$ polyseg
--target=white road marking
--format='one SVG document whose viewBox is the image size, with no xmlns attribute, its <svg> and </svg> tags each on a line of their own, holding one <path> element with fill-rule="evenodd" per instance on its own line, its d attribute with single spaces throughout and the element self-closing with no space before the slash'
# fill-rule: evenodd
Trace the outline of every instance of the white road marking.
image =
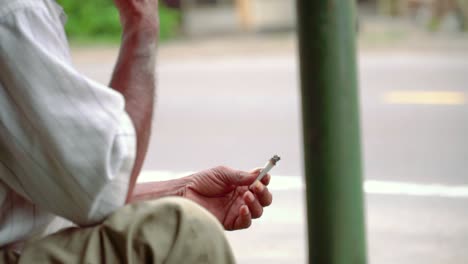
<svg viewBox="0 0 468 264">
<path fill-rule="evenodd" d="M 367 194 L 398 195 L 409 196 L 436 197 L 459 198 L 468 198 L 468 185 L 457 185 L 459 186 L 436 184 L 426 184 L 406 182 L 368 180 L 364 182 L 364 189 Z M 269 186 L 270 189 L 278 191 L 285 190 L 302 190 L 305 186 L 303 177 L 295 176 L 284 176 L 274 175 L 274 178 Z M 139 182 L 160 181 L 175 179 L 192 174 L 194 172 L 151 171 L 143 171 L 139 178 Z"/>
<path fill-rule="evenodd" d="M 419 91 L 401 90 L 399 91 L 392 91 L 384 94 L 383 101 L 388 104 L 410 104 L 433 105 L 462 105 L 466 103 L 465 95 L 463 92 L 451 91 Z"/>
</svg>

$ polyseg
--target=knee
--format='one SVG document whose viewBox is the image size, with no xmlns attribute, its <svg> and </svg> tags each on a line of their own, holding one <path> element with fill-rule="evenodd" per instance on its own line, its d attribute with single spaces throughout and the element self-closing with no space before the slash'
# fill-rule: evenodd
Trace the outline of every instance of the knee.
<svg viewBox="0 0 468 264">
<path fill-rule="evenodd" d="M 193 234 L 200 239 L 208 234 L 213 235 L 224 236 L 224 230 L 218 220 L 212 214 L 202 207 L 192 201 L 178 197 L 168 197 L 165 198 L 128 205 L 117 212 L 108 222 L 112 222 L 113 227 L 114 225 L 127 226 L 123 229 L 131 228 L 138 233 L 153 233 L 157 230 L 167 233 L 173 232 L 182 233 Z"/>
<path fill-rule="evenodd" d="M 160 207 L 161 213 L 167 217 L 172 218 L 171 221 L 175 221 L 182 225 L 186 225 L 187 228 L 197 230 L 203 230 L 205 231 L 210 230 L 210 232 L 223 232 L 223 228 L 217 219 L 208 211 L 204 208 L 197 204 L 189 200 L 178 197 L 169 197 L 157 200 L 153 202 L 149 202 L 149 206 L 156 208 Z M 157 209 L 153 211 L 152 210 L 152 214 L 159 214 Z"/>
<path fill-rule="evenodd" d="M 231 250 L 224 233 L 224 230 L 218 220 L 209 212 L 197 204 L 189 200 L 178 198 L 167 198 L 160 201 L 163 203 L 172 219 L 173 223 L 177 223 L 177 233 L 173 241 L 177 249 L 171 255 L 169 263 L 200 263 L 207 264 L 235 263 Z"/>
<path fill-rule="evenodd" d="M 144 244 L 146 248 L 150 248 L 152 252 L 151 255 L 161 257 L 165 259 L 164 263 L 233 263 L 233 256 L 229 245 L 225 237 L 223 228 L 216 218 L 204 208 L 186 199 L 170 197 L 141 203 L 129 206 L 125 215 L 130 216 L 126 230 L 132 241 L 137 241 Z"/>
</svg>

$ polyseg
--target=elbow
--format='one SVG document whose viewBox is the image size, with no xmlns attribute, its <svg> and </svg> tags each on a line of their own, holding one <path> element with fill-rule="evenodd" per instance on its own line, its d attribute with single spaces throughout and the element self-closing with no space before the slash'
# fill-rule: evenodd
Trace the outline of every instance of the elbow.
<svg viewBox="0 0 468 264">
<path fill-rule="evenodd" d="M 96 225 L 102 223 L 107 217 L 120 208 L 125 204 L 126 195 L 128 188 L 128 184 L 124 184 L 117 182 L 111 181 L 105 184 L 100 192 L 96 194 L 95 198 L 87 204 L 84 209 L 74 211 L 76 212 L 70 219 L 76 224 L 83 227 Z"/>
<path fill-rule="evenodd" d="M 98 192 L 94 194 L 94 198 L 88 207 L 90 209 L 83 215 L 87 216 L 81 219 L 80 225 L 85 226 L 94 225 L 100 223 L 111 214 L 120 208 L 125 205 L 129 189 L 129 184 L 134 163 L 136 138 L 134 137 L 116 137 L 107 154 L 107 159 L 103 168 L 103 175 L 106 175 L 102 185 L 98 188 Z M 131 124 L 130 119 L 126 123 Z"/>
<path fill-rule="evenodd" d="M 89 177 L 90 181 L 85 188 L 89 195 L 85 205 L 79 215 L 75 214 L 72 220 L 80 226 L 90 226 L 98 224 L 105 220 L 111 214 L 120 208 L 125 204 L 128 192 L 132 169 L 133 169 L 136 149 L 136 140 L 134 133 L 133 126 L 128 116 L 124 115 L 120 131 L 109 138 L 107 147 L 103 147 L 93 160 L 95 161 L 93 168 L 97 169 L 96 178 Z"/>
</svg>

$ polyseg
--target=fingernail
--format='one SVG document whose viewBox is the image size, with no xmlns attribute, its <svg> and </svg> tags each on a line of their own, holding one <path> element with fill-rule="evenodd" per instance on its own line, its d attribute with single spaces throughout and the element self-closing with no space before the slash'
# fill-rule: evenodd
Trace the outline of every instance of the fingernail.
<svg viewBox="0 0 468 264">
<path fill-rule="evenodd" d="M 247 197 L 249 202 L 251 203 L 254 202 L 255 198 L 253 194 L 252 193 L 248 193 Z"/>
<path fill-rule="evenodd" d="M 257 191 L 258 192 L 262 192 L 264 189 L 264 185 L 259 181 L 258 180 L 255 184 L 255 188 Z"/>
<path fill-rule="evenodd" d="M 244 210 L 242 210 L 242 214 L 245 216 L 249 214 L 248 206 L 247 208 L 246 206 Z"/>
<path fill-rule="evenodd" d="M 247 172 L 240 172 L 240 176 L 243 177 L 247 177 L 251 176 L 251 174 Z"/>
</svg>

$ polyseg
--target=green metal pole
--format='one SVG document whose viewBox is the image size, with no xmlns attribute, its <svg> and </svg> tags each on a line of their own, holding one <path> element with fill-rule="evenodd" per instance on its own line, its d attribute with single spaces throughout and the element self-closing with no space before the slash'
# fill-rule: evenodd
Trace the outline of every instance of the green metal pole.
<svg viewBox="0 0 468 264">
<path fill-rule="evenodd" d="M 297 0 L 299 31 L 300 62 L 302 85 L 303 133 L 306 182 L 309 248 L 309 263 L 324 264 L 366 264 L 366 247 L 365 238 L 360 139 L 359 111 L 357 86 L 355 32 L 356 28 L 355 9 L 355 0 Z"/>
</svg>

